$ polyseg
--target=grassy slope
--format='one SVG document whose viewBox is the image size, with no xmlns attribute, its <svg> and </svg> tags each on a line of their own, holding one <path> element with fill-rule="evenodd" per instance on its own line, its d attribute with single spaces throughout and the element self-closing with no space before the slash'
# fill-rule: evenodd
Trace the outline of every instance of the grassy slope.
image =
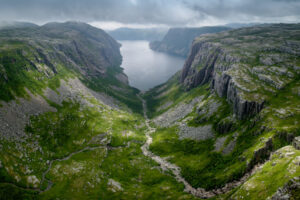
<svg viewBox="0 0 300 200">
<path fill-rule="evenodd" d="M 150 148 L 155 153 L 162 156 L 171 156 L 170 160 L 182 168 L 182 174 L 194 187 L 203 187 L 209 189 L 220 186 L 229 181 L 240 177 L 246 169 L 246 163 L 253 159 L 253 155 L 254 151 L 263 146 L 267 138 L 273 137 L 274 150 L 286 145 L 285 139 L 286 133 L 293 133 L 299 136 L 300 130 L 297 121 L 299 121 L 299 113 L 295 112 L 295 114 L 284 118 L 276 117 L 272 111 L 274 109 L 281 109 L 297 107 L 299 100 L 297 96 L 291 95 L 291 91 L 296 85 L 291 83 L 291 87 L 288 87 L 277 95 L 277 98 L 273 98 L 270 103 L 270 107 L 264 111 L 266 114 L 262 113 L 260 122 L 254 118 L 250 120 L 240 121 L 235 121 L 231 132 L 222 134 L 217 132 L 216 128 L 221 121 L 226 117 L 232 115 L 230 111 L 230 107 L 227 103 L 223 101 L 216 114 L 205 120 L 200 123 L 197 120 L 199 116 L 195 113 L 188 114 L 194 118 L 189 123 L 190 126 L 197 126 L 205 124 L 212 124 L 215 129 L 216 137 L 227 136 L 227 144 L 231 141 L 233 133 L 239 133 L 235 148 L 231 154 L 225 156 L 218 152 L 214 152 L 214 140 L 209 140 L 197 142 L 189 139 L 179 140 L 177 135 L 178 129 L 176 126 L 169 128 L 160 128 L 153 135 L 154 140 Z M 268 129 L 260 131 L 262 126 L 275 128 L 274 130 Z"/>
<path fill-rule="evenodd" d="M 142 105 L 136 95 L 140 91 L 118 81 L 115 75 L 123 72 L 122 68 L 114 65 L 107 67 L 105 75 L 96 75 L 88 76 L 77 69 L 79 65 L 85 70 L 89 71 L 85 65 L 85 61 L 71 48 L 67 42 L 70 38 L 63 34 L 61 39 L 57 34 L 49 35 L 34 29 L 22 29 L 17 31 L 13 30 L 3 30 L 0 34 L 0 87 L 1 91 L 0 96 L 0 100 L 7 101 L 13 100 L 16 97 L 23 97 L 27 96 L 26 88 L 30 90 L 33 94 L 38 94 L 43 95 L 43 91 L 47 86 L 54 90 L 60 86 L 60 79 L 66 79 L 75 77 L 79 77 L 85 85 L 97 92 L 101 92 L 113 97 L 118 100 L 122 104 L 128 107 L 134 112 L 141 113 Z M 95 54 L 94 46 L 89 43 L 88 39 L 81 35 L 72 37 L 72 39 L 87 43 L 85 47 L 91 52 Z M 57 50 L 56 43 L 61 43 L 64 48 L 60 51 Z M 96 62 L 92 56 L 85 59 L 92 63 Z M 120 90 L 116 90 L 112 86 L 120 88 Z M 27 35 L 31 32 L 33 36 Z"/>
<path fill-rule="evenodd" d="M 300 169 L 298 165 L 299 164 L 300 152 L 291 146 L 286 146 L 276 151 L 272 156 L 270 160 L 263 165 L 262 168 L 257 171 L 252 177 L 239 188 L 237 190 L 230 198 L 239 198 L 243 197 L 243 199 L 266 199 L 271 196 L 277 191 L 279 187 L 283 187 L 291 178 L 300 176 Z M 295 196 L 294 199 L 298 199 Z M 293 199 L 292 197 L 289 198 Z"/>
<path fill-rule="evenodd" d="M 26 131 L 33 136 L 24 142 L 21 149 L 18 145 L 5 141 L 1 141 L 2 148 L 6 153 L 0 155 L 1 164 L 8 168 L 0 168 L 1 180 L 19 185 L 21 187 L 33 187 L 35 184 L 28 184 L 27 176 L 34 175 L 39 179 L 47 168 L 47 161 L 56 158 L 61 158 L 87 146 L 93 146 L 102 144 L 88 144 L 92 137 L 104 133 L 110 133 L 106 137 L 111 140 L 109 146 L 122 148 L 111 149 L 106 156 L 105 147 L 92 151 L 88 151 L 77 154 L 67 161 L 53 162 L 53 167 L 46 177 L 54 182 L 53 188 L 38 198 L 50 199 L 55 196 L 70 198 L 78 188 L 84 188 L 75 194 L 79 197 L 88 197 L 92 199 L 102 195 L 110 199 L 131 198 L 155 199 L 160 198 L 192 198 L 182 192 L 183 186 L 178 184 L 169 176 L 161 174 L 156 168 L 156 164 L 141 154 L 140 147 L 144 141 L 143 128 L 137 128 L 133 125 L 141 124 L 141 116 L 107 109 L 101 112 L 94 109 L 82 108 L 77 102 L 65 102 L 62 107 L 57 107 L 58 113 L 47 113 L 31 118 L 31 125 L 27 127 Z M 213 152 L 214 139 L 200 142 L 178 139 L 176 127 L 160 129 L 154 134 L 154 140 L 151 148 L 154 152 L 163 156 L 171 156 L 170 160 L 182 167 L 183 176 L 195 186 L 210 188 L 221 185 L 228 181 L 240 176 L 245 169 L 246 165 L 252 158 L 254 151 L 264 145 L 266 138 L 273 137 L 274 149 L 277 149 L 287 144 L 283 138 L 286 133 L 292 133 L 299 134 L 299 112 L 295 112 L 299 104 L 297 93 L 299 86 L 299 78 L 294 81 L 267 101 L 267 108 L 256 118 L 245 121 L 237 121 L 233 130 L 224 134 L 216 133 L 217 137 L 228 135 L 228 144 L 235 132 L 239 132 L 236 147 L 231 154 L 224 156 L 218 152 Z M 18 51 L 25 48 L 23 43 L 13 42 L 13 49 L 4 51 L 0 68 L 4 69 L 10 81 L 6 81 L 2 77 L 0 86 L 6 91 L 0 99 L 9 101 L 17 96 L 26 96 L 24 86 L 34 93 L 41 94 L 42 89 L 46 87 L 57 88 L 59 84 L 59 79 L 77 76 L 76 72 L 71 72 L 64 66 L 58 69 L 63 71 L 50 78 L 45 79 L 45 74 L 37 72 Z M 169 101 L 174 101 L 172 107 L 182 102 L 188 102 L 196 96 L 204 95 L 206 99 L 215 97 L 211 96 L 207 85 L 186 92 L 176 83 L 177 77 L 175 76 L 160 93 L 155 89 L 145 95 L 148 101 L 149 113 L 151 117 L 157 116 L 168 109 L 156 111 L 159 106 Z M 192 126 L 200 126 L 204 124 L 212 124 L 215 129 L 222 119 L 227 116 L 231 116 L 230 107 L 223 99 L 215 98 L 222 103 L 218 113 L 200 123 L 195 110 L 189 116 L 193 118 L 188 122 Z M 38 197 L 32 192 L 21 190 L 6 184 L 0 183 L 0 194 L 7 199 L 28 199 Z M 111 83 L 112 79 L 105 80 L 99 79 L 86 82 L 90 87 L 100 91 L 106 91 L 105 84 Z M 120 182 L 124 190 L 113 193 L 107 183 L 110 178 Z M 152 98 L 167 90 L 172 91 L 158 99 Z M 43 153 L 35 148 L 35 141 L 41 146 Z M 284 109 L 289 111 L 283 114 L 278 114 L 277 109 Z M 28 49 L 27 55 L 34 50 Z M 262 126 L 268 127 L 261 132 Z M 43 189 L 46 185 L 37 185 Z M 124 132 L 130 133 L 128 138 Z M 251 192 L 252 197 L 255 197 L 255 193 Z M 132 97 L 137 91 L 133 90 Z M 274 191 L 274 187 L 267 195 Z M 128 141 L 132 144 L 127 147 Z M 264 178 L 271 176 L 267 174 Z M 269 186 L 267 181 L 265 187 Z M 27 171 L 28 166 L 31 172 Z M 20 68 L 25 70 L 16 70 Z"/>
<path fill-rule="evenodd" d="M 0 81 L 0 87 L 1 91 L 0 95 L 0 99 L 7 102 L 16 98 L 17 97 L 26 97 L 27 95 L 25 88 L 29 90 L 34 94 L 42 94 L 44 88 L 49 87 L 52 89 L 56 89 L 60 85 L 58 80 L 74 77 L 74 73 L 64 66 L 64 64 L 60 62 L 57 65 L 57 75 L 53 71 L 43 64 L 41 64 L 42 71 L 38 71 L 35 65 L 32 64 L 31 60 L 33 60 L 36 52 L 36 50 L 31 47 L 24 42 L 16 41 L 10 41 L 3 44 L 8 46 L 1 50 L 0 57 L 0 68 L 1 72 Z"/>
<path fill-rule="evenodd" d="M 95 108 L 83 107 L 75 102 L 65 102 L 61 107 L 57 107 L 57 112 L 49 112 L 31 118 L 31 124 L 25 130 L 32 136 L 25 141 L 22 152 L 14 144 L 7 141 L 0 141 L 6 153 L 0 155 L 1 164 L 10 170 L 1 169 L 0 174 L 2 181 L 15 184 L 21 187 L 38 187 L 44 190 L 47 186 L 47 182 L 34 184 L 28 184 L 28 176 L 36 176 L 40 180 L 48 165 L 48 160 L 63 158 L 88 146 L 100 148 L 91 151 L 87 150 L 83 152 L 73 155 L 70 159 L 62 161 L 54 161 L 51 170 L 46 174 L 46 178 L 54 183 L 50 190 L 38 196 L 32 192 L 16 188 L 6 184 L 0 183 L 0 195 L 6 190 L 14 191 L 10 194 L 5 194 L 7 199 L 30 199 L 50 199 L 54 198 L 75 199 L 130 199 L 134 198 L 153 199 L 164 199 L 169 198 L 173 199 L 178 197 L 191 199 L 192 197 L 183 192 L 183 185 L 177 183 L 171 176 L 162 174 L 157 168 L 157 164 L 142 154 L 140 147 L 145 142 L 144 130 L 140 116 L 121 111 L 108 109 L 104 106 L 96 103 Z M 113 192 L 114 188 L 108 184 L 109 178 L 121 183 L 123 190 Z M 103 134 L 107 142 L 95 142 L 94 137 Z M 42 150 L 36 151 L 34 147 L 37 141 Z M 16 181 L 15 177 L 19 177 L 21 181 Z M 105 146 L 108 141 L 108 150 Z"/>
<path fill-rule="evenodd" d="M 201 95 L 207 95 L 208 85 L 205 86 L 200 88 L 195 88 L 187 92 L 183 89 L 185 88 L 178 84 L 181 71 L 179 71 L 173 76 L 164 84 L 157 86 L 154 88 L 150 90 L 143 95 L 147 102 L 147 113 L 149 118 L 153 118 L 160 115 L 161 114 L 173 107 L 174 107 L 180 103 L 184 102 L 188 102 L 194 98 Z M 172 105 L 160 110 L 157 108 L 169 102 L 172 102 Z M 160 88 L 164 88 L 162 89 L 160 91 Z"/>
<path fill-rule="evenodd" d="M 31 117 L 30 125 L 26 126 L 26 133 L 30 136 L 21 143 L 16 143 L 12 141 L 1 140 L 1 151 L 6 153 L 0 153 L 0 175 L 1 179 L 0 188 L 1 198 L 10 199 L 38 199 L 37 192 L 20 188 L 40 188 L 44 190 L 47 186 L 47 182 L 41 182 L 43 173 L 47 170 L 50 160 L 63 158 L 86 147 L 103 146 L 103 150 L 107 145 L 89 142 L 95 137 L 101 135 L 109 142 L 110 147 L 107 155 L 102 155 L 100 151 L 97 158 L 88 151 L 74 156 L 75 160 L 80 158 L 83 163 L 91 162 L 96 164 L 99 157 L 103 156 L 103 162 L 105 166 L 102 171 L 93 172 L 92 176 L 105 171 L 100 188 L 91 189 L 91 195 L 106 195 L 109 199 L 114 198 L 119 199 L 120 195 L 132 196 L 137 195 L 145 195 L 148 199 L 154 195 L 161 196 L 168 195 L 185 195 L 182 191 L 182 186 L 177 184 L 170 176 L 164 175 L 154 168 L 155 164 L 142 155 L 140 147 L 144 141 L 143 128 L 136 128 L 141 125 L 142 120 L 140 115 L 109 109 L 105 106 L 98 103 L 97 99 L 89 99 L 93 107 L 84 107 L 77 102 L 65 102 L 60 106 L 48 101 L 53 106 L 57 109 L 57 112 L 50 112 Z M 49 65 L 37 60 L 43 60 L 36 49 L 46 54 L 56 55 L 51 46 L 34 44 L 38 46 L 29 45 L 25 40 L 9 40 L 3 39 L 1 43 L 0 54 L 0 99 L 7 102 L 21 97 L 30 98 L 25 89 L 36 95 L 43 95 L 43 90 L 48 87 L 54 90 L 60 86 L 60 80 L 78 77 L 89 87 L 96 91 L 106 93 L 130 108 L 136 113 L 142 112 L 141 103 L 136 96 L 138 90 L 121 83 L 115 78 L 116 74 L 122 72 L 121 68 L 117 66 L 108 68 L 106 76 L 89 78 L 83 76 L 75 68 L 60 57 L 51 57 L 50 62 L 57 68 L 55 73 Z M 114 195 L 107 186 L 107 181 L 115 170 L 120 170 L 119 166 L 114 168 L 110 167 L 117 160 L 129 170 L 136 173 L 139 168 L 145 162 L 143 169 L 133 175 L 137 181 L 127 182 L 126 190 L 130 190 L 128 194 L 120 193 Z M 66 185 L 70 192 L 65 194 L 69 199 L 72 195 L 72 190 L 77 186 L 70 185 L 70 181 L 76 183 L 77 179 L 70 177 L 61 181 L 63 177 L 58 177 L 50 172 L 45 176 L 54 181 L 54 186 L 48 193 L 57 196 L 63 196 Z M 146 177 L 138 193 L 135 190 L 141 176 Z M 118 180 L 127 179 L 129 175 L 125 172 L 114 176 Z M 83 180 L 91 178 L 84 173 L 80 173 L 75 176 Z M 158 187 L 156 194 L 149 193 L 151 187 Z M 112 85 L 126 90 L 125 92 L 112 89 Z M 162 194 L 160 189 L 166 185 L 166 193 Z M 85 165 L 85 171 L 91 169 L 89 165 Z M 80 197 L 86 195 L 85 191 L 81 191 Z M 54 161 L 53 166 L 59 165 L 59 161 Z M 137 166 L 132 166 L 133 162 L 138 162 Z M 36 182 L 30 182 L 33 176 Z M 126 160 L 130 155 L 132 161 Z M 128 148 L 127 142 L 132 143 Z M 70 162 L 73 158 L 64 162 Z M 177 193 L 172 194 L 175 189 Z M 99 193 L 99 189 L 104 193 Z M 46 194 L 43 198 L 48 198 Z M 97 152 L 101 150 L 93 150 Z M 11 193 L 4 192 L 11 191 Z"/>
<path fill-rule="evenodd" d="M 234 134 L 238 134 L 235 147 L 230 154 L 224 155 L 219 152 L 214 151 L 214 144 L 216 139 L 212 139 L 198 142 L 190 139 L 179 140 L 177 133 L 179 131 L 177 126 L 166 128 L 158 128 L 153 135 L 153 142 L 150 148 L 155 154 L 168 157 L 170 161 L 176 164 L 182 168 L 182 174 L 194 187 L 202 187 L 209 189 L 222 186 L 227 182 L 241 177 L 245 171 L 249 162 L 254 159 L 253 155 L 256 150 L 263 147 L 268 138 L 272 138 L 273 146 L 273 151 L 282 147 L 288 144 L 286 138 L 288 134 L 300 135 L 299 119 L 300 113 L 298 112 L 299 104 L 299 100 L 297 93 L 299 86 L 299 78 L 297 77 L 283 89 L 272 95 L 266 103 L 266 108 L 258 115 L 246 120 L 240 120 L 234 119 L 231 106 L 223 99 L 211 94 L 206 85 L 195 88 L 189 92 L 184 92 L 178 82 L 178 78 L 175 76 L 164 85 L 157 87 L 145 94 L 149 108 L 148 112 L 151 117 L 157 116 L 183 102 L 187 102 L 196 96 L 203 95 L 202 108 L 210 104 L 209 99 L 213 99 L 222 104 L 213 115 L 208 118 L 198 114 L 196 109 L 184 118 L 188 120 L 189 126 L 200 126 L 210 124 L 213 126 L 216 138 L 227 136 L 225 146 L 233 140 Z M 231 123 L 231 129 L 224 133 L 218 132 L 218 125 L 226 123 Z M 163 110 L 158 111 L 157 108 L 169 101 L 173 101 L 175 103 Z M 279 114 L 277 110 L 287 110 L 283 114 Z M 286 178 L 283 182 L 287 182 Z"/>
</svg>

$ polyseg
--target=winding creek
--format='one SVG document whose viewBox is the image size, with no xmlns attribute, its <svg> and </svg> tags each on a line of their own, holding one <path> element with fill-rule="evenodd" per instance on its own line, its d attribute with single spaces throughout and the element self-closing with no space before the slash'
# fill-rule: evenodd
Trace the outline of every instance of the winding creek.
<svg viewBox="0 0 300 200">
<path fill-rule="evenodd" d="M 141 148 L 144 155 L 152 159 L 159 164 L 163 172 L 169 171 L 173 174 L 175 179 L 180 183 L 184 184 L 185 188 L 184 191 L 191 194 L 196 197 L 203 198 L 210 198 L 222 194 L 226 193 L 242 184 L 253 174 L 262 167 L 263 163 L 257 165 L 250 171 L 246 173 L 243 177 L 238 180 L 233 181 L 228 183 L 223 187 L 207 191 L 202 188 L 195 188 L 190 185 L 181 175 L 181 169 L 176 165 L 167 161 L 167 159 L 154 154 L 149 149 L 149 148 L 153 141 L 151 134 L 155 132 L 157 128 L 151 127 L 150 123 L 151 121 L 147 115 L 147 107 L 146 102 L 139 94 L 138 97 L 142 102 L 143 108 L 143 114 L 145 119 L 145 123 L 148 129 L 145 133 L 147 140 Z M 46 181 L 48 182 L 46 189 L 36 188 L 28 188 L 19 186 L 13 183 L 8 182 L 3 184 L 6 184 L 26 190 L 35 191 L 41 193 L 45 192 L 51 189 L 53 182 L 45 177 L 48 174 L 52 167 L 53 162 L 58 161 L 64 161 L 69 159 L 73 156 L 77 154 L 81 153 L 85 151 L 92 151 L 101 148 L 106 148 L 103 146 L 98 146 L 92 147 L 88 146 L 72 153 L 62 158 L 54 159 L 49 162 L 47 170 L 42 174 L 41 185 Z"/>
<path fill-rule="evenodd" d="M 71 153 L 67 156 L 63 158 L 51 160 L 49 163 L 49 165 L 46 171 L 42 174 L 41 185 L 42 185 L 44 181 L 47 181 L 48 183 L 47 188 L 44 190 L 39 190 L 39 192 L 44 192 L 49 190 L 49 188 L 50 190 L 53 184 L 52 181 L 49 180 L 45 177 L 49 172 L 52 167 L 53 162 L 58 161 L 65 161 L 69 159 L 73 156 L 77 154 L 81 153 L 85 151 L 92 151 L 96 149 L 103 148 L 103 146 L 90 147 L 88 146 L 82 149 Z"/>
<path fill-rule="evenodd" d="M 42 177 L 40 185 L 42 186 L 45 181 L 47 181 L 47 188 L 43 190 L 44 189 L 38 188 L 28 188 L 16 185 L 17 184 L 7 182 L 3 184 L 11 185 L 11 186 L 23 189 L 23 190 L 34 191 L 41 193 L 48 191 L 52 187 L 53 183 L 51 180 L 46 179 L 46 175 L 48 174 L 52 167 L 53 162 L 58 161 L 64 161 L 69 159 L 73 156 L 77 154 L 81 153 L 85 151 L 92 151 L 96 149 L 103 148 L 105 147 L 101 146 L 98 146 L 92 147 L 88 146 L 84 148 L 77 151 L 71 153 L 65 157 L 52 160 L 49 162 L 47 170 L 42 174 Z"/>
<path fill-rule="evenodd" d="M 220 194 L 223 194 L 239 186 L 244 183 L 247 179 L 259 169 L 261 168 L 262 164 L 258 165 L 255 166 L 252 170 L 247 173 L 239 180 L 237 180 L 227 183 L 224 187 L 207 191 L 205 189 L 201 188 L 195 188 L 190 185 L 181 175 L 180 171 L 181 171 L 180 167 L 176 166 L 176 165 L 169 162 L 166 159 L 156 155 L 152 153 L 149 149 L 149 147 L 153 141 L 151 134 L 155 132 L 156 130 L 157 129 L 150 126 L 150 121 L 147 115 L 147 107 L 146 102 L 139 94 L 138 97 L 142 102 L 143 106 L 143 112 L 145 120 L 146 125 L 148 129 L 145 134 L 147 139 L 145 143 L 141 148 L 144 155 L 151 158 L 152 159 L 158 163 L 163 171 L 171 171 L 177 181 L 184 184 L 185 188 L 185 190 L 184 191 L 189 193 L 195 196 L 195 197 L 204 198 L 210 198 Z"/>
</svg>

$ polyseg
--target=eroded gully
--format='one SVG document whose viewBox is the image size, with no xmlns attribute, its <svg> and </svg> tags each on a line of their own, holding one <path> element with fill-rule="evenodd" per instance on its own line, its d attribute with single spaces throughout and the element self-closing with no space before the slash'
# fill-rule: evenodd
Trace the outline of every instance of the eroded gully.
<svg viewBox="0 0 300 200">
<path fill-rule="evenodd" d="M 181 171 L 180 167 L 167 161 L 166 158 L 163 158 L 154 154 L 148 149 L 151 144 L 153 139 L 152 140 L 151 134 L 155 132 L 156 128 L 151 127 L 150 122 L 147 115 L 147 109 L 146 102 L 139 94 L 138 97 L 142 102 L 143 106 L 143 112 L 145 120 L 146 125 L 148 130 L 145 134 L 147 139 L 145 143 L 141 148 L 144 155 L 151 158 L 158 163 L 163 171 L 171 171 L 177 181 L 184 184 L 185 188 L 184 191 L 190 193 L 196 197 L 205 198 L 210 198 L 220 194 L 223 194 L 229 191 L 245 182 L 253 173 L 259 169 L 263 165 L 256 165 L 251 171 L 247 173 L 239 180 L 234 181 L 226 184 L 224 187 L 207 191 L 202 188 L 195 188 L 190 185 L 181 175 L 180 171 Z M 52 187 L 53 183 L 49 180 L 44 177 L 47 175 L 50 170 L 54 161 L 64 161 L 69 159 L 76 154 L 86 151 L 91 151 L 99 148 L 103 148 L 103 146 L 89 147 L 89 146 L 79 150 L 71 153 L 67 156 L 63 158 L 51 160 L 48 165 L 47 170 L 43 173 L 41 181 L 41 186 L 44 181 L 48 182 L 47 188 L 43 190 L 39 188 L 27 188 L 16 185 L 12 183 L 3 183 L 26 190 L 36 191 L 40 193 L 47 191 Z"/>
<path fill-rule="evenodd" d="M 195 188 L 193 187 L 182 177 L 180 171 L 182 170 L 177 165 L 173 164 L 166 160 L 166 158 L 163 158 L 154 154 L 149 150 L 149 146 L 150 146 L 153 140 L 151 136 L 151 134 L 155 132 L 156 128 L 151 127 L 149 117 L 148 119 L 147 113 L 147 109 L 146 102 L 139 94 L 138 97 L 142 102 L 143 106 L 143 112 L 145 120 L 145 123 L 148 129 L 145 134 L 147 139 L 145 143 L 141 148 L 144 155 L 151 158 L 159 164 L 161 169 L 164 171 L 171 171 L 177 181 L 184 184 L 185 188 L 184 191 L 189 193 L 195 196 L 195 197 L 204 198 L 209 198 L 213 197 L 217 195 L 226 193 L 245 182 L 255 171 L 261 167 L 261 165 L 258 165 L 254 167 L 251 171 L 247 173 L 239 180 L 234 181 L 226 184 L 224 187 L 207 191 L 205 189 L 201 188 Z"/>
</svg>

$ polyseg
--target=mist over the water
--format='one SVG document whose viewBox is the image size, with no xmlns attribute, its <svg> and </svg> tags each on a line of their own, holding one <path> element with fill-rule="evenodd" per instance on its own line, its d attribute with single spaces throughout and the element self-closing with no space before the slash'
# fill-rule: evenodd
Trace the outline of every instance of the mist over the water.
<svg viewBox="0 0 300 200">
<path fill-rule="evenodd" d="M 122 45 L 121 49 L 121 53 L 123 58 L 122 66 L 124 68 L 124 72 L 128 75 L 130 85 L 144 91 L 165 82 L 173 75 L 178 71 L 182 69 L 184 63 L 184 59 L 179 57 L 172 56 L 167 54 L 153 51 L 149 47 L 149 42 L 145 41 L 119 41 Z"/>
</svg>

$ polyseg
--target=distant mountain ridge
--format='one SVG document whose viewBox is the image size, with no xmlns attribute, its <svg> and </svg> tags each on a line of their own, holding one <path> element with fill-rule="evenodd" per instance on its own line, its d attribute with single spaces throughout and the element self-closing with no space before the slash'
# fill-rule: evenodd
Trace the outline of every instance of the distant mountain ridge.
<svg viewBox="0 0 300 200">
<path fill-rule="evenodd" d="M 143 29 L 127 28 L 120 28 L 112 31 L 108 31 L 108 32 L 114 39 L 119 40 L 144 40 L 151 41 L 160 40 L 164 37 L 168 30 L 167 28 L 147 28 Z"/>
<path fill-rule="evenodd" d="M 229 23 L 225 25 L 226 27 L 235 28 L 241 28 L 250 27 L 254 26 L 261 25 L 261 23 Z"/>
<path fill-rule="evenodd" d="M 11 21 L 0 21 L 0 31 L 1 29 L 16 28 L 30 28 L 37 27 L 39 26 L 33 23 L 27 22 Z"/>
<path fill-rule="evenodd" d="M 41 26 L 20 23 L 18 27 L 8 26 L 0 31 L 0 199 L 10 200 L 23 199 L 174 199 L 300 199 L 300 122 L 300 24 L 274 24 L 242 28 L 211 34 L 204 34 L 194 39 L 183 68 L 166 82 L 144 93 L 128 85 L 126 76 L 120 66 L 122 60 L 119 43 L 102 30 L 80 22 L 50 23 Z"/>
<path fill-rule="evenodd" d="M 150 43 L 150 48 L 156 51 L 164 52 L 175 55 L 185 57 L 187 57 L 190 48 L 195 37 L 199 36 L 203 34 L 211 33 L 215 33 L 223 31 L 229 30 L 232 28 L 221 26 L 211 26 L 211 27 L 189 28 L 171 28 L 163 39 L 162 41 L 155 41 Z"/>
<path fill-rule="evenodd" d="M 72 21 L 63 23 L 48 23 L 42 26 L 32 25 L 25 24 L 27 28 L 8 28 L 0 30 L 0 43 L 2 47 L 0 50 L 0 54 L 3 58 L 0 59 L 0 65 L 1 75 L 9 79 L 20 76 L 18 81 L 6 81 L 0 82 L 0 86 L 3 92 L 0 95 L 0 99 L 5 100 L 10 100 L 27 92 L 22 89 L 22 92 L 16 91 L 23 87 L 32 91 L 34 87 L 32 84 L 25 84 L 36 79 L 35 75 L 28 75 L 23 73 L 23 70 L 36 73 L 40 73 L 41 77 L 46 76 L 43 80 L 46 87 L 50 79 L 60 76 L 64 77 L 63 72 L 74 73 L 85 82 L 88 87 L 92 87 L 95 90 L 110 93 L 109 95 L 131 103 L 132 97 L 129 101 L 126 96 L 132 94 L 135 99 L 135 90 L 128 85 L 128 79 L 120 66 L 122 61 L 122 57 L 120 53 L 120 44 L 104 31 L 85 23 Z M 29 62 L 26 70 L 17 66 L 13 67 L 18 68 L 17 73 L 9 74 L 13 69 L 5 64 L 6 54 L 12 59 L 25 63 Z M 120 88 L 127 89 L 125 93 L 119 92 Z M 117 92 L 114 88 L 119 88 Z M 19 25 L 24 27 L 24 24 Z"/>
</svg>

